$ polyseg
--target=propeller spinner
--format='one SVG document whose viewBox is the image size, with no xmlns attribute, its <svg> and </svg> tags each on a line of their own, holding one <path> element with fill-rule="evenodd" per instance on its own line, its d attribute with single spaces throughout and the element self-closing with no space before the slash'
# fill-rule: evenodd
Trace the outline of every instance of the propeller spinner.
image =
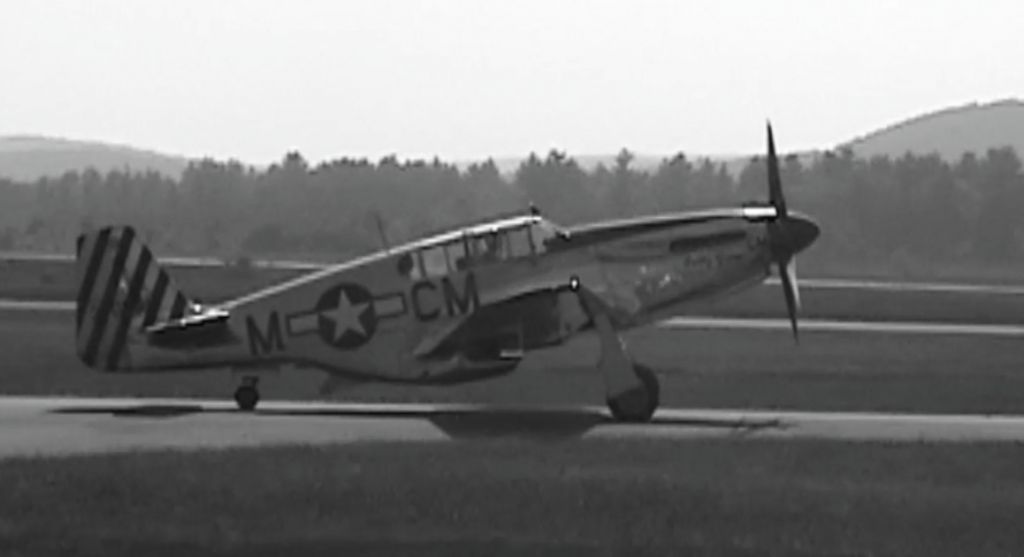
<svg viewBox="0 0 1024 557">
<path fill-rule="evenodd" d="M 807 217 L 800 215 L 790 215 L 783 193 L 779 168 L 771 123 L 767 124 L 767 159 L 769 202 L 776 210 L 776 218 L 768 224 L 769 243 L 773 262 L 777 265 L 784 292 L 790 322 L 795 340 L 799 343 L 798 318 L 800 300 L 795 261 L 795 255 L 810 245 L 819 235 L 819 227 Z"/>
</svg>

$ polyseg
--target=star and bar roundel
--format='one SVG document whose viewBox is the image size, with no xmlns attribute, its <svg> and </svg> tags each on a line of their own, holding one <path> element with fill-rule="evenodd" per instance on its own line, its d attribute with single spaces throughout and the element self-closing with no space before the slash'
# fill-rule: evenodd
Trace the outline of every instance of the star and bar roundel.
<svg viewBox="0 0 1024 557">
<path fill-rule="evenodd" d="M 318 314 L 318 332 L 324 342 L 341 349 L 349 349 L 357 347 L 368 341 L 376 331 L 377 321 L 372 294 L 359 285 L 349 284 L 341 284 L 326 291 L 320 298 L 316 306 Z"/>
<path fill-rule="evenodd" d="M 306 311 L 288 315 L 287 326 L 290 337 L 310 334 L 317 334 L 326 344 L 341 350 L 351 350 L 359 347 L 366 343 L 374 336 L 380 319 L 400 315 L 406 312 L 404 297 L 400 293 L 391 295 L 375 296 L 362 285 L 354 283 L 340 283 L 324 291 L 311 311 Z"/>
</svg>

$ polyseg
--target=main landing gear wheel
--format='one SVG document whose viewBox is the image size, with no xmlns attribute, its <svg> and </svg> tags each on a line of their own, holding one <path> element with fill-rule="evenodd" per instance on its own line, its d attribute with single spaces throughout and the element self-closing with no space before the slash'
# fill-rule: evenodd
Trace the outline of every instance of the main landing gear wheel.
<svg viewBox="0 0 1024 557">
<path fill-rule="evenodd" d="M 245 411 L 253 411 L 258 404 L 260 396 L 257 387 L 257 382 L 255 378 L 246 378 L 245 382 L 235 391 L 234 398 L 240 410 Z"/>
<path fill-rule="evenodd" d="M 621 422 L 648 422 L 653 416 L 660 402 L 660 387 L 656 376 L 650 368 L 634 362 L 629 354 L 624 340 L 617 331 L 629 325 L 628 316 L 617 315 L 616 311 L 598 296 L 583 286 L 576 277 L 571 277 L 569 287 L 576 293 L 583 308 L 592 318 L 599 337 L 600 349 L 598 368 L 604 378 L 607 404 L 614 419 Z"/>
<path fill-rule="evenodd" d="M 650 421 L 658 407 L 660 402 L 660 387 L 657 377 L 651 369 L 641 364 L 634 364 L 634 370 L 642 386 L 633 389 L 607 400 L 608 407 L 614 419 L 621 422 L 641 423 Z"/>
</svg>

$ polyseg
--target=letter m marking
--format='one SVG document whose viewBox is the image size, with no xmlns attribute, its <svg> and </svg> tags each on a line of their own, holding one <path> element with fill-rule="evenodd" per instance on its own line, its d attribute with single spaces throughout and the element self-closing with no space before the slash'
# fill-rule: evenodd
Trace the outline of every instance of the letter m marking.
<svg viewBox="0 0 1024 557">
<path fill-rule="evenodd" d="M 266 332 L 261 331 L 255 320 L 250 316 L 246 318 L 247 335 L 249 340 L 250 353 L 254 356 L 258 357 L 266 355 L 274 351 L 284 351 L 284 345 L 283 341 L 282 330 L 278 313 L 276 311 L 269 314 Z"/>
</svg>

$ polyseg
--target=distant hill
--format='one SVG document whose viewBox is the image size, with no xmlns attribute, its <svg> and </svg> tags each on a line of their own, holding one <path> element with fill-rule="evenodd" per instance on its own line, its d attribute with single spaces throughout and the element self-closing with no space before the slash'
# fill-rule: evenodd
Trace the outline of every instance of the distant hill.
<svg viewBox="0 0 1024 557">
<path fill-rule="evenodd" d="M 957 161 L 966 151 L 982 155 L 990 148 L 1010 146 L 1024 159 L 1024 100 L 1008 99 L 985 104 L 974 103 L 940 110 L 911 118 L 834 146 L 834 151 L 849 147 L 858 156 L 886 155 L 895 158 L 908 152 L 919 155 L 937 153 L 948 161 Z M 730 174 L 736 177 L 753 156 L 763 156 L 763 152 L 746 155 L 708 155 L 685 153 L 690 160 L 696 162 L 707 158 L 717 165 L 723 163 Z M 583 168 L 590 170 L 602 164 L 610 168 L 615 164 L 616 153 L 600 155 L 582 155 L 569 153 Z M 671 157 L 674 153 L 660 155 L 636 152 L 631 167 L 637 170 L 655 170 L 664 159 Z M 503 173 L 512 174 L 524 158 L 508 157 L 494 160 Z M 807 165 L 821 155 L 823 149 L 793 153 Z M 537 153 L 541 158 L 547 153 Z"/>
<path fill-rule="evenodd" d="M 83 141 L 37 136 L 0 136 L 0 176 L 18 181 L 33 181 L 42 176 L 58 176 L 70 170 L 83 170 L 91 166 L 101 172 L 117 169 L 129 168 L 138 171 L 150 169 L 173 178 L 179 177 L 188 163 L 188 159 L 130 147 L 90 141 Z"/>
<path fill-rule="evenodd" d="M 888 155 L 896 158 L 908 152 L 919 155 L 935 153 L 947 161 L 957 161 L 966 151 L 982 155 L 990 148 L 1010 146 L 1024 157 L 1024 101 L 1009 99 L 985 104 L 974 103 L 937 111 L 909 119 L 847 142 L 837 147 L 849 147 L 858 156 Z"/>
<path fill-rule="evenodd" d="M 981 155 L 989 148 L 1011 146 L 1024 158 L 1024 100 L 1008 99 L 985 104 L 973 103 L 941 110 L 908 119 L 835 146 L 835 150 L 849 147 L 858 156 L 886 155 L 897 158 L 908 152 L 919 154 L 937 153 L 946 160 L 956 161 L 968 150 Z M 177 179 L 188 164 L 189 159 L 131 147 L 91 141 L 82 141 L 36 136 L 0 136 L 0 177 L 32 182 L 42 175 L 58 176 L 69 170 L 93 167 L 103 172 L 126 167 L 135 170 L 151 169 Z M 687 153 L 689 159 L 695 162 L 708 157 L 715 163 L 725 163 L 728 172 L 735 176 L 752 156 L 759 156 L 763 153 L 754 153 L 749 156 L 711 156 Z M 583 168 L 590 170 L 601 164 L 612 168 L 616 154 L 583 154 L 569 153 Z M 636 153 L 631 168 L 654 171 L 662 160 L 674 154 Z M 500 171 L 509 175 L 515 172 L 524 157 L 503 157 L 494 159 Z M 820 155 L 819 151 L 797 153 L 807 162 Z M 455 163 L 462 168 L 469 166 L 470 160 Z M 542 158 L 548 153 L 536 153 Z"/>
</svg>

